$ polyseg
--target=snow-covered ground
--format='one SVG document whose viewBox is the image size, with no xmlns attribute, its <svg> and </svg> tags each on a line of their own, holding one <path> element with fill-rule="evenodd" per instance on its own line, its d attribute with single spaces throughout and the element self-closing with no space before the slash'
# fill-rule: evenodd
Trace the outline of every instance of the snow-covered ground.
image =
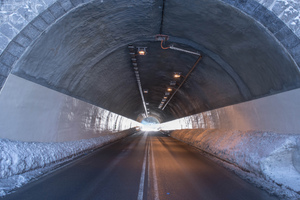
<svg viewBox="0 0 300 200">
<path fill-rule="evenodd" d="M 296 134 L 281 134 L 269 132 L 245 131 L 227 131 L 216 129 L 188 129 L 184 130 L 178 130 L 170 132 L 170 136 L 196 147 L 202 150 L 212 157 L 220 162 L 226 167 L 232 170 L 244 178 L 249 180 L 258 186 L 263 188 L 271 193 L 275 193 L 283 199 L 300 199 L 300 152 L 299 148 L 300 144 L 300 136 Z"/>
<path fill-rule="evenodd" d="M 116 133 L 109 133 L 100 137 L 76 141 L 47 143 L 41 142 L 26 142 L 14 141 L 6 139 L 0 139 L 0 196 L 3 196 L 15 189 L 42 175 L 43 174 L 58 167 L 64 163 L 73 159 L 89 151 L 100 147 L 104 145 L 125 137 L 133 133 L 133 129 Z"/>
</svg>

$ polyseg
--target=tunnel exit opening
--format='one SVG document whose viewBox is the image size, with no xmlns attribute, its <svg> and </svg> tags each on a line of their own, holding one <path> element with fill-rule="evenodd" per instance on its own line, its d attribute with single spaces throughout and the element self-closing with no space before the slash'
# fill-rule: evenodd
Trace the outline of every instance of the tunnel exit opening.
<svg viewBox="0 0 300 200">
<path fill-rule="evenodd" d="M 158 119 L 154 117 L 151 116 L 149 117 L 144 118 L 141 122 L 141 130 L 144 131 L 158 131 L 160 128 L 160 123 Z"/>
</svg>

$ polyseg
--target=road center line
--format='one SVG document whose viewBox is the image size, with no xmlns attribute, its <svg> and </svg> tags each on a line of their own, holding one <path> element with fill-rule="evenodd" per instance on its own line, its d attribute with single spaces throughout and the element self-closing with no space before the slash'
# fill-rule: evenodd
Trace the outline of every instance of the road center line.
<svg viewBox="0 0 300 200">
<path fill-rule="evenodd" d="M 146 145 L 145 151 L 143 163 L 141 175 L 139 189 L 138 196 L 137 200 L 143 200 L 144 187 L 145 177 L 146 162 L 147 158 L 148 145 L 147 143 L 147 147 Z"/>
<path fill-rule="evenodd" d="M 151 151 L 152 166 L 153 178 L 154 189 L 155 195 L 154 200 L 159 200 L 158 186 L 157 181 L 156 171 L 155 164 L 154 156 L 152 145 L 152 140 L 150 140 L 151 148 L 150 147 Z"/>
</svg>

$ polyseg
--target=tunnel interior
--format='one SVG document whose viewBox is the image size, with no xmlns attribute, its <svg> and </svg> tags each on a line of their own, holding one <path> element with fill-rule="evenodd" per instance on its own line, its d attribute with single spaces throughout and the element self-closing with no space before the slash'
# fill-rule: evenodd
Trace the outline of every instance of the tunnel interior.
<svg viewBox="0 0 300 200">
<path fill-rule="evenodd" d="M 151 130 L 163 130 L 164 136 L 170 136 L 206 152 L 216 158 L 232 164 L 241 170 L 273 183 L 269 188 L 271 192 L 278 186 L 289 190 L 290 194 L 299 197 L 300 161 L 299 151 L 300 143 L 299 105 L 300 93 L 300 39 L 299 2 L 293 1 L 265 0 L 201 0 L 197 1 L 167 0 L 114 0 L 110 1 L 84 0 L 76 0 L 38 1 L 50 4 L 33 17 L 27 9 L 33 6 L 33 1 L 22 7 L 21 1 L 15 4 L 7 0 L 1 0 L 0 5 L 0 96 L 0 144 L 3 158 L 0 163 L 0 179 L 8 178 L 23 174 L 84 153 L 132 135 L 138 131 L 137 126 L 147 127 Z M 14 6 L 29 23 L 22 26 L 14 20 L 18 13 L 5 12 Z M 164 140 L 154 139 L 158 144 Z M 139 54 L 139 50 L 144 50 L 144 55 Z M 7 193 L 0 189 L 0 195 Z M 259 187 L 264 187 L 263 180 Z M 144 141 L 147 133 L 142 136 Z"/>
<path fill-rule="evenodd" d="M 136 60 L 142 88 L 147 90 L 144 96 L 149 115 L 159 118 L 163 122 L 259 98 L 300 87 L 300 79 L 298 66 L 290 55 L 268 30 L 252 18 L 239 10 L 220 1 L 204 1 L 192 2 L 170 1 L 143 1 L 139 2 L 117 1 L 102 2 L 94 1 L 73 10 L 60 19 L 45 31 L 17 62 L 12 70 L 13 74 L 47 87 L 116 113 L 134 120 L 139 120 L 139 116 L 146 113 L 141 98 L 128 45 L 134 45 L 136 52 L 139 47 L 146 47 L 147 54 L 143 56 L 137 55 Z M 164 47 L 172 46 L 201 54 L 202 58 L 180 89 L 163 110 L 159 106 L 164 97 L 168 87 L 172 87 L 173 91 L 166 97 L 169 98 L 184 78 L 174 79 L 173 72 L 180 72 L 183 77 L 188 73 L 199 56 L 177 50 L 167 49 L 162 49 L 160 41 L 156 40 L 156 34 L 163 34 L 168 36 L 168 40 L 163 42 Z"/>
</svg>

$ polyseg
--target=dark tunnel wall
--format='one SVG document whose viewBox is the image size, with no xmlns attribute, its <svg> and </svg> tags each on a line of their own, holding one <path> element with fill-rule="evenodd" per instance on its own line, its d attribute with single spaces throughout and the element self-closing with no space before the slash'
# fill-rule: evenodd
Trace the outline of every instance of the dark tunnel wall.
<svg viewBox="0 0 300 200">
<path fill-rule="evenodd" d="M 284 38 L 281 33 L 287 28 L 278 18 L 253 1 L 239 2 L 232 5 L 219 1 L 166 1 L 162 28 L 161 25 L 162 1 L 149 1 L 139 2 L 117 1 L 102 2 L 96 1 L 80 6 L 66 14 L 44 32 L 25 53 L 21 58 L 22 51 L 18 52 L 19 61 L 14 65 L 13 74 L 125 116 L 134 119 L 144 111 L 131 65 L 127 47 L 130 43 L 136 46 L 148 46 L 148 56 L 138 58 L 142 86 L 150 91 L 145 97 L 149 103 L 150 113 L 165 121 L 269 95 L 299 87 L 299 71 L 297 67 L 298 58 L 295 49 L 300 40 L 292 33 L 286 35 L 289 39 Z M 154 41 L 155 35 L 159 33 L 161 27 L 163 34 L 170 34 L 170 40 L 164 44 L 201 52 L 203 58 L 182 88 L 175 96 L 164 111 L 157 108 L 169 83 L 172 79 L 172 73 L 179 70 L 185 75 L 196 60 L 196 56 L 171 50 L 161 50 L 159 42 Z M 35 39 L 31 34 L 38 25 L 30 24 L 31 28 L 24 29 L 24 34 Z M 16 59 L 9 60 L 4 52 L 1 57 L 1 62 L 12 65 Z M 56 7 L 60 9 L 62 4 L 58 3 Z M 12 47 L 8 46 L 7 51 L 12 51 Z M 21 40 L 19 34 L 15 41 Z M 44 12 L 42 16 L 46 22 Z M 242 12 L 233 7 L 240 8 Z M 266 14 L 262 14 L 263 9 Z"/>
</svg>

